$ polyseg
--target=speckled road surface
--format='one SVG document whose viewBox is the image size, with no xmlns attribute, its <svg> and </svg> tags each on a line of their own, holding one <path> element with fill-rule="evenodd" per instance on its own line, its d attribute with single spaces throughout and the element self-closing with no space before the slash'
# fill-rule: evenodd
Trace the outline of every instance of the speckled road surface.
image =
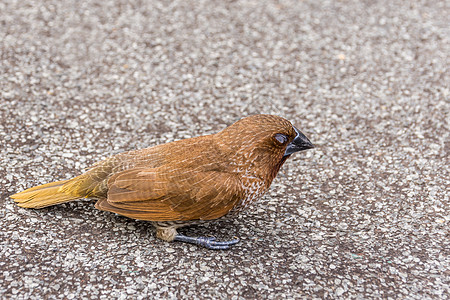
<svg viewBox="0 0 450 300">
<path fill-rule="evenodd" d="M 450 291 L 449 118 L 449 1 L 43 1 L 0 1 L 0 294 L 2 299 L 63 299 L 221 298 L 226 299 L 335 298 L 448 299 Z M 152 228 L 146 223 L 95 210 L 92 201 L 86 200 L 38 210 L 25 210 L 14 205 L 9 195 L 28 187 L 74 176 L 93 163 L 112 154 L 188 137 L 216 132 L 242 117 L 257 113 L 271 113 L 287 117 L 317 145 L 316 149 L 295 155 L 285 165 L 268 194 L 251 208 L 235 218 L 181 230 L 187 235 L 214 235 L 221 240 L 238 236 L 242 241 L 230 251 L 212 251 L 185 244 L 169 244 L 156 239 Z"/>
</svg>

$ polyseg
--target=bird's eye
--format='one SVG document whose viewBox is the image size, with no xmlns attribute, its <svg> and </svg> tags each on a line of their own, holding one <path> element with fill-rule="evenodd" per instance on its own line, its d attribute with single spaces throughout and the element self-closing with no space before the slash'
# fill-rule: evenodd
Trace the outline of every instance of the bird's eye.
<svg viewBox="0 0 450 300">
<path fill-rule="evenodd" d="M 283 145 L 286 143 L 287 143 L 288 139 L 286 135 L 279 133 L 278 133 L 274 135 L 275 140 L 279 143 Z"/>
</svg>

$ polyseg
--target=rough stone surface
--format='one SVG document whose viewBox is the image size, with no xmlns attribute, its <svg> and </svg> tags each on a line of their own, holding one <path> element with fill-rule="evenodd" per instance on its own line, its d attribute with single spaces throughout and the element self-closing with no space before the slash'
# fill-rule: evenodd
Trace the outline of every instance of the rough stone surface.
<svg viewBox="0 0 450 300">
<path fill-rule="evenodd" d="M 74 299 L 213 298 L 239 299 L 322 298 L 448 299 L 450 293 L 449 196 L 449 109 L 449 1 L 311 1 L 78 1 L 72 0 L 26 1 L 4 0 L 0 1 L 0 296 L 9 299 Z M 28 210 L 17 207 L 8 196 L 27 187 L 75 176 L 91 164 L 111 154 L 217 131 L 242 117 L 257 113 L 272 113 L 288 118 L 317 144 L 316 149 L 295 155 L 287 162 L 269 192 L 262 200 L 235 218 L 183 229 L 188 235 L 214 235 L 223 240 L 239 235 L 241 242 L 230 251 L 213 251 L 178 243 L 168 244 L 156 239 L 150 225 L 94 209 L 91 201 L 80 201 L 40 210 Z"/>
</svg>

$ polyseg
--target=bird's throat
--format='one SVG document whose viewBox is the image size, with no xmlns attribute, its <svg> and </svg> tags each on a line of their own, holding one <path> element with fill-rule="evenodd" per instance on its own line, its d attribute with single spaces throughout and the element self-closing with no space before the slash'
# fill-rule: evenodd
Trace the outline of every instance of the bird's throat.
<svg viewBox="0 0 450 300">
<path fill-rule="evenodd" d="M 276 176 L 282 166 L 285 162 L 290 156 L 291 155 L 284 155 L 279 162 L 274 166 L 270 175 L 271 176 L 270 181 L 271 183 Z"/>
</svg>

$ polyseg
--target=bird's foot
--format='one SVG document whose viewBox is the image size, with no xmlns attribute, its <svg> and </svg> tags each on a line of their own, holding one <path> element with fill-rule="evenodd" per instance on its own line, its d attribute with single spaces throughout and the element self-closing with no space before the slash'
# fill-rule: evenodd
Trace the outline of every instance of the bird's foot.
<svg viewBox="0 0 450 300">
<path fill-rule="evenodd" d="M 228 249 L 233 245 L 239 242 L 239 239 L 234 239 L 230 241 L 222 241 L 224 242 L 215 241 L 216 237 L 190 237 L 178 234 L 177 234 L 174 239 L 173 241 L 178 241 L 193 244 L 199 245 L 208 249 L 220 250 L 224 250 Z"/>
</svg>

